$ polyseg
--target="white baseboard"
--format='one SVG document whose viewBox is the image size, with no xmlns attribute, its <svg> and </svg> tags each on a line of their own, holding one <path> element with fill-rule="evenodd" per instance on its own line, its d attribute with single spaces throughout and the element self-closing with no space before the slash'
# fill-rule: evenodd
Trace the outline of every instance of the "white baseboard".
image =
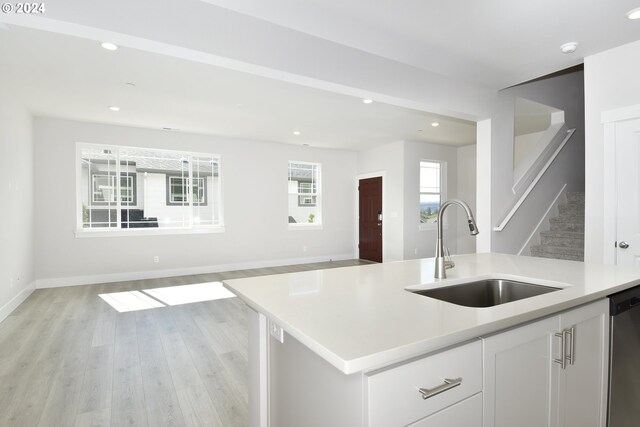
<svg viewBox="0 0 640 427">
<path fill-rule="evenodd" d="M 35 286 L 37 289 L 105 283 L 125 281 L 161 278 L 178 276 L 204 274 L 228 271 L 302 264 L 342 260 L 354 259 L 353 254 L 340 254 L 338 255 L 329 255 L 314 257 L 258 261 L 207 266 L 160 270 L 127 272 L 112 273 L 93 275 L 56 278 L 36 279 Z"/>
<path fill-rule="evenodd" d="M 0 307 L 0 323 L 6 318 L 23 302 L 27 299 L 36 288 L 36 282 L 31 282 L 30 284 L 2 307 Z"/>
</svg>

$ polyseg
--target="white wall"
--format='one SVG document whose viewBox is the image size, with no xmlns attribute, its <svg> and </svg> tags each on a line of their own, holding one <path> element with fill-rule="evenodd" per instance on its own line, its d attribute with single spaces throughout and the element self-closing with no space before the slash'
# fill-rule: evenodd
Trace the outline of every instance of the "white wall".
<svg viewBox="0 0 640 427">
<path fill-rule="evenodd" d="M 638 41 L 585 58 L 585 123 L 586 127 L 585 154 L 586 171 L 585 182 L 585 261 L 604 262 L 604 246 L 613 245 L 613 241 L 605 241 L 605 229 L 615 227 L 611 215 L 606 215 L 607 204 L 604 184 L 606 175 L 611 175 L 616 172 L 604 164 L 604 136 L 600 113 L 610 110 L 640 104 L 640 41 Z"/>
<path fill-rule="evenodd" d="M 186 273 L 191 269 L 201 271 L 260 263 L 265 264 L 307 259 L 327 259 L 340 256 L 350 258 L 355 251 L 354 236 L 354 212 L 356 156 L 353 152 L 313 148 L 255 141 L 235 140 L 216 137 L 50 119 L 36 118 L 34 129 L 35 148 L 36 242 L 36 275 L 37 279 L 75 278 L 72 282 L 89 282 L 93 277 L 117 272 L 125 274 L 166 270 L 170 273 Z M 75 142 L 98 143 L 213 153 L 221 155 L 223 204 L 226 232 L 215 234 L 167 235 L 76 238 L 74 234 L 76 222 Z M 289 231 L 287 220 L 287 165 L 290 160 L 322 163 L 323 173 L 323 230 Z M 160 264 L 154 264 L 152 258 L 160 256 Z M 55 284 L 63 284 L 65 280 L 56 280 Z"/>
<path fill-rule="evenodd" d="M 34 222 L 33 161 L 32 119 L 28 111 L 20 105 L 13 102 L 6 91 L 0 99 L 0 198 L 1 202 L 0 217 L 0 322 L 28 295 L 34 286 L 34 264 L 33 245 L 34 241 L 33 226 Z"/>
<path fill-rule="evenodd" d="M 367 176 L 371 174 L 384 173 L 383 182 L 383 258 L 384 262 L 431 257 L 435 254 L 436 228 L 419 231 L 419 161 L 424 160 L 433 160 L 446 162 L 447 178 L 446 198 L 460 197 L 463 193 L 466 201 L 471 202 L 472 209 L 475 209 L 475 146 L 465 147 L 458 149 L 456 147 L 412 141 L 398 141 L 374 149 L 358 152 L 358 174 Z M 458 208 L 452 206 L 446 213 L 445 243 L 453 253 L 461 253 L 457 246 L 462 240 L 465 253 L 475 252 L 475 240 L 468 241 L 458 233 L 468 235 L 466 226 L 461 230 L 457 227 L 459 215 Z M 461 176 L 457 164 L 459 157 L 467 169 Z M 462 176 L 464 184 L 460 186 L 459 179 Z"/>
<path fill-rule="evenodd" d="M 518 194 L 513 194 L 514 124 L 515 98 L 520 97 L 565 111 L 565 122 L 569 128 L 576 128 L 574 135 L 541 179 L 512 219 L 502 232 L 493 232 L 491 242 L 491 252 L 517 253 L 544 214 L 563 185 L 567 182 L 567 191 L 582 191 L 584 187 L 584 93 L 583 72 L 579 71 L 510 88 L 499 92 L 495 110 L 491 120 L 492 136 L 491 159 L 491 216 L 493 225 L 498 225 L 526 189 L 522 189 Z"/>
<path fill-rule="evenodd" d="M 476 198 L 477 193 L 476 188 L 477 154 L 476 156 L 477 145 L 472 145 L 457 148 L 457 197 L 467 202 L 475 216 L 477 211 Z M 458 213 L 457 238 L 457 253 L 461 254 L 476 253 L 476 237 L 470 235 L 468 231 L 468 223 L 465 215 Z M 490 230 L 478 230 L 482 233 L 490 233 Z"/>
</svg>

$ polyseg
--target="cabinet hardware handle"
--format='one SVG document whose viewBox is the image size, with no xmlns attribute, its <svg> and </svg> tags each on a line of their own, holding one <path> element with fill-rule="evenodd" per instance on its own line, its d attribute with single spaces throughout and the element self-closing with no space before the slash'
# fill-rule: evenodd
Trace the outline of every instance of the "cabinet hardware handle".
<svg viewBox="0 0 640 427">
<path fill-rule="evenodd" d="M 575 357 L 574 353 L 575 345 L 575 326 L 572 327 L 566 330 L 566 334 L 570 336 L 569 345 L 569 352 L 568 357 L 569 363 L 570 365 L 574 365 Z"/>
<path fill-rule="evenodd" d="M 567 331 L 566 329 L 561 332 L 553 334 L 557 337 L 561 338 L 561 343 L 560 358 L 558 359 L 554 359 L 554 362 L 560 364 L 562 369 L 566 369 L 567 356 L 566 351 L 566 339 Z"/>
<path fill-rule="evenodd" d="M 452 379 L 448 379 L 444 378 L 444 384 L 431 389 L 421 388 L 420 387 L 419 391 L 423 399 L 425 400 L 439 394 L 456 387 L 462 384 L 462 378 Z"/>
</svg>

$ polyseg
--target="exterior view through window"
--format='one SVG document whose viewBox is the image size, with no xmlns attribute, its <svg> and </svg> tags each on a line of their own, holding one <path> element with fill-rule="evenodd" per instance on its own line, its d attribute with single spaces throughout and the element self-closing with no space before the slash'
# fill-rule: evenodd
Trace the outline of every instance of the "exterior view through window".
<svg viewBox="0 0 640 427">
<path fill-rule="evenodd" d="M 79 230 L 89 232 L 95 230 L 102 231 L 145 228 L 158 229 L 184 229 L 222 226 L 220 199 L 220 160 L 218 156 L 207 154 L 88 144 L 78 144 L 79 168 L 77 187 L 78 200 Z"/>
<path fill-rule="evenodd" d="M 321 195 L 320 174 L 321 164 L 290 161 L 288 165 L 288 221 L 291 226 L 296 226 L 321 225 Z"/>
<path fill-rule="evenodd" d="M 442 192 L 442 166 L 441 162 L 424 161 L 420 161 L 420 224 L 435 224 L 437 221 L 437 215 L 441 206 Z"/>
</svg>

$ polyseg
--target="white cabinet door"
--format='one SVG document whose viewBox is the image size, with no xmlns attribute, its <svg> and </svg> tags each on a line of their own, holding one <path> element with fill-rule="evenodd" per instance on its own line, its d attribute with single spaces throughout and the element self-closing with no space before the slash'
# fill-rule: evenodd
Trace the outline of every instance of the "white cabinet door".
<svg viewBox="0 0 640 427">
<path fill-rule="evenodd" d="M 559 316 L 554 316 L 483 339 L 484 349 L 484 427 L 538 427 L 554 425 L 554 419 L 551 415 L 557 401 L 557 377 L 554 373 L 557 369 L 553 360 L 559 341 L 554 335 L 559 329 Z"/>
<path fill-rule="evenodd" d="M 560 383 L 559 420 L 558 425 L 562 427 L 604 427 L 606 423 L 606 413 L 608 368 L 609 330 L 608 300 L 603 300 L 560 314 L 561 329 L 566 330 L 573 328 L 573 336 L 567 336 L 567 341 L 573 340 L 573 347 L 568 342 L 567 349 L 568 354 L 574 362 L 567 364 L 566 369 L 559 369 Z"/>
</svg>

